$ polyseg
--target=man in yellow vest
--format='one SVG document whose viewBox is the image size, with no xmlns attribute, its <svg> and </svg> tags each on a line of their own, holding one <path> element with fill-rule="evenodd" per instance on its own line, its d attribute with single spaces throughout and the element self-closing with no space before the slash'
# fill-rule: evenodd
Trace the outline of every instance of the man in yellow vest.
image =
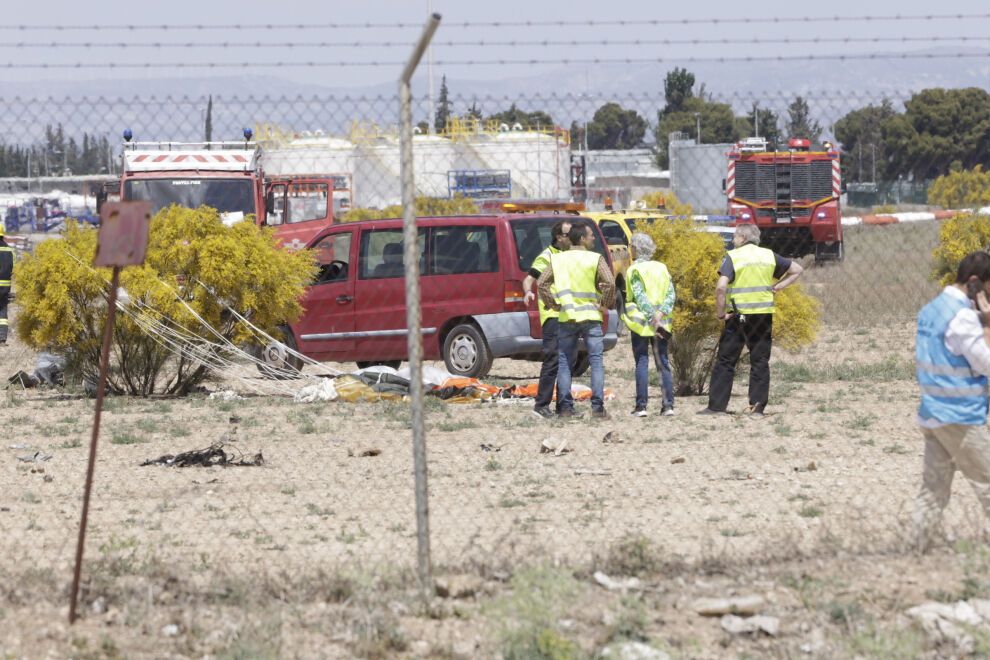
<svg viewBox="0 0 990 660">
<path fill-rule="evenodd" d="M 716 314 L 725 324 L 720 338 L 711 380 L 708 406 L 698 413 L 709 415 L 725 414 L 731 394 L 735 368 L 744 346 L 750 350 L 749 412 L 752 417 L 761 417 L 768 401 L 770 378 L 769 361 L 771 352 L 774 305 L 774 295 L 794 282 L 803 272 L 802 266 L 795 261 L 783 257 L 768 249 L 759 247 L 760 231 L 754 223 L 737 225 L 733 239 L 734 248 L 728 252 L 719 269 L 719 278 L 716 288 Z M 727 298 L 731 312 L 726 311 Z"/>
<path fill-rule="evenodd" d="M 12 279 L 13 263 L 14 259 L 13 250 L 4 240 L 4 222 L 0 218 L 0 346 L 4 346 L 7 340 L 8 328 L 7 308 Z"/>
<path fill-rule="evenodd" d="M 546 306 L 559 311 L 558 339 L 559 345 L 559 359 L 557 381 L 559 417 L 581 417 L 574 410 L 574 402 L 571 393 L 571 365 L 575 363 L 579 339 L 583 339 L 589 356 L 592 394 L 592 417 L 609 419 L 604 406 L 604 345 L 602 320 L 614 303 L 615 281 L 606 257 L 591 250 L 595 244 L 595 235 L 588 221 L 575 221 L 569 231 L 570 249 L 552 256 L 537 283 L 539 296 Z"/>
<path fill-rule="evenodd" d="M 668 269 L 663 263 L 652 259 L 657 247 L 648 234 L 637 232 L 630 238 L 636 261 L 626 272 L 626 301 L 621 317 L 629 329 L 635 365 L 636 401 L 632 416 L 647 417 L 649 374 L 649 357 L 652 352 L 657 369 L 661 376 L 662 400 L 661 416 L 674 415 L 673 382 L 668 353 L 668 341 L 671 335 L 673 306 L 675 302 L 675 292 Z"/>
<path fill-rule="evenodd" d="M 558 311 L 547 308 L 540 299 L 538 306 L 542 330 L 542 355 L 543 359 L 533 413 L 544 419 L 552 419 L 554 415 L 550 408 L 558 373 L 559 356 L 558 339 Z M 565 219 L 554 224 L 551 230 L 551 244 L 535 258 L 527 275 L 523 282 L 524 298 L 527 305 L 536 296 L 531 288 L 549 264 L 552 255 L 565 251 L 571 246 L 567 236 L 572 224 Z M 560 403 L 558 399 L 557 408 L 558 414 Z"/>
</svg>

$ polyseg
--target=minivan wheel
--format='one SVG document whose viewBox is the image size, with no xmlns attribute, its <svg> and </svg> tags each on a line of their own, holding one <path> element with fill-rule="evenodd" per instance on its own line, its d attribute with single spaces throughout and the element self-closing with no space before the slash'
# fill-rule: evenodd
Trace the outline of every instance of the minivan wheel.
<svg viewBox="0 0 990 660">
<path fill-rule="evenodd" d="M 364 369 L 373 366 L 386 366 L 397 370 L 401 365 L 401 360 L 386 360 L 384 361 L 357 361 L 356 364 L 359 369 Z"/>
<path fill-rule="evenodd" d="M 297 356 L 290 352 L 298 350 L 292 331 L 286 327 L 281 328 L 285 336 L 285 343 L 274 340 L 263 346 L 255 345 L 253 351 L 254 355 L 259 361 L 256 365 L 261 374 L 267 378 L 282 379 L 298 378 L 304 362 Z"/>
<path fill-rule="evenodd" d="M 474 324 L 462 324 L 453 328 L 446 336 L 443 347 L 443 357 L 447 370 L 453 375 L 475 378 L 481 378 L 488 374 L 493 360 L 490 349 L 482 333 Z"/>
<path fill-rule="evenodd" d="M 580 352 L 577 356 L 575 364 L 572 370 L 572 377 L 579 377 L 585 374 L 588 370 L 590 366 L 590 359 L 587 352 Z"/>
</svg>

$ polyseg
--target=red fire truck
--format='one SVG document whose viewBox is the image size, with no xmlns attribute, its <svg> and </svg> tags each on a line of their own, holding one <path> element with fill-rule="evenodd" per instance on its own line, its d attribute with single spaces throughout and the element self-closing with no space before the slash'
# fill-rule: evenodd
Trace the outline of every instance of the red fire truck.
<svg viewBox="0 0 990 660">
<path fill-rule="evenodd" d="M 251 141 L 252 131 L 245 128 L 243 142 L 133 142 L 131 132 L 125 130 L 120 188 L 120 198 L 124 200 L 149 200 L 154 212 L 173 204 L 194 209 L 202 205 L 217 208 L 224 222 L 231 224 L 251 216 L 260 225 L 275 226 L 278 240 L 289 249 L 300 249 L 321 230 L 334 223 L 334 183 L 344 178 L 332 175 L 300 175 L 266 176 L 262 167 L 263 155 L 259 147 Z"/>
<path fill-rule="evenodd" d="M 761 243 L 785 256 L 797 258 L 813 252 L 817 262 L 829 260 L 841 261 L 844 256 L 840 206 L 841 185 L 839 152 L 827 141 L 821 149 L 812 150 L 808 139 L 790 138 L 787 150 L 770 149 L 764 138 L 748 138 L 736 144 L 728 154 L 728 170 L 725 185 L 729 213 L 737 223 L 754 223 L 761 229 Z"/>
</svg>

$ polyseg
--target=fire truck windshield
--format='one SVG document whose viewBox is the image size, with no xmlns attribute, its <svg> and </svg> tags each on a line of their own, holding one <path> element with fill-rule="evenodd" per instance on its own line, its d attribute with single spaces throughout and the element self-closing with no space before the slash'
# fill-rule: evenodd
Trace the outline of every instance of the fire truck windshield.
<svg viewBox="0 0 990 660">
<path fill-rule="evenodd" d="M 242 213 L 246 215 L 256 213 L 253 181 L 246 179 L 195 178 L 178 178 L 169 178 L 129 179 L 124 184 L 124 200 L 146 200 L 152 202 L 152 213 L 174 204 L 185 208 L 196 208 L 204 205 L 214 208 L 221 213 Z"/>
</svg>

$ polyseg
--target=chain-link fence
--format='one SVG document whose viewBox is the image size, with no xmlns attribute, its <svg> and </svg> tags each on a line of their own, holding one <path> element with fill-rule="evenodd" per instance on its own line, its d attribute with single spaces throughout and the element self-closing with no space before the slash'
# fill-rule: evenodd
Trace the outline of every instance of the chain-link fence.
<svg viewBox="0 0 990 660">
<path fill-rule="evenodd" d="M 657 94 L 449 98 L 432 126 L 423 98 L 414 103 L 413 169 L 423 215 L 442 215 L 458 203 L 457 219 L 420 221 L 419 244 L 426 378 L 436 392 L 425 400 L 434 570 L 497 576 L 523 564 L 551 562 L 619 570 L 652 547 L 668 566 L 836 553 L 882 553 L 906 547 L 910 503 L 920 470 L 914 411 L 913 318 L 939 288 L 931 273 L 942 209 L 927 205 L 926 186 L 939 175 L 986 161 L 988 150 L 919 148 L 917 141 L 952 139 L 924 123 L 925 100 L 916 94 L 817 97 L 756 93 L 691 97 L 674 107 Z M 157 623 L 209 628 L 196 613 L 258 599 L 347 601 L 333 576 L 405 576 L 416 564 L 416 525 L 408 403 L 338 391 L 336 403 L 299 405 L 277 396 L 248 396 L 241 383 L 261 376 L 245 372 L 208 388 L 239 391 L 228 398 L 109 399 L 95 484 L 82 602 L 92 616 L 113 609 Z M 400 218 L 402 201 L 397 98 L 249 98 L 6 99 L 0 102 L 6 231 L 16 235 L 57 233 L 61 216 L 94 215 L 99 197 L 151 198 L 155 204 L 213 205 L 225 215 L 261 218 L 291 245 L 312 244 L 323 269 L 307 295 L 305 316 L 290 327 L 292 349 L 345 373 L 367 365 L 400 366 L 407 354 L 402 222 L 342 222 L 376 215 Z M 635 382 L 629 335 L 613 313 L 605 334 L 609 421 L 547 422 L 531 414 L 541 358 L 540 321 L 522 286 L 568 203 L 597 219 L 597 250 L 609 254 L 622 293 L 631 232 L 692 214 L 699 230 L 756 220 L 767 245 L 804 265 L 803 290 L 818 302 L 821 325 L 815 342 L 795 352 L 775 349 L 769 419 L 695 419 L 705 397 L 677 395 L 674 418 L 658 417 L 660 390 L 653 375 L 651 418 L 630 417 Z M 36 591 L 57 600 L 71 567 L 91 403 L 75 395 L 8 389 L 5 410 L 8 486 L 0 521 L 5 584 L 33 579 Z M 146 459 L 211 445 L 222 438 L 238 457 L 264 454 L 263 466 L 173 469 L 140 465 Z M 971 535 L 976 504 L 967 493 L 950 511 L 950 529 Z M 402 392 L 402 371 L 387 369 L 366 392 Z M 5 365 L 30 371 L 34 353 L 18 342 L 6 352 Z M 689 274 L 672 272 L 679 303 L 715 292 L 680 285 Z M 182 601 L 190 607 L 173 622 L 154 613 Z M 492 216 L 471 214 L 509 209 L 535 204 L 536 213 Z M 743 409 L 746 366 L 742 366 L 732 409 Z M 235 171 L 215 163 L 250 151 Z M 126 127 L 134 137 L 122 150 L 118 137 Z M 203 140 L 232 143 L 207 150 Z"/>
</svg>

